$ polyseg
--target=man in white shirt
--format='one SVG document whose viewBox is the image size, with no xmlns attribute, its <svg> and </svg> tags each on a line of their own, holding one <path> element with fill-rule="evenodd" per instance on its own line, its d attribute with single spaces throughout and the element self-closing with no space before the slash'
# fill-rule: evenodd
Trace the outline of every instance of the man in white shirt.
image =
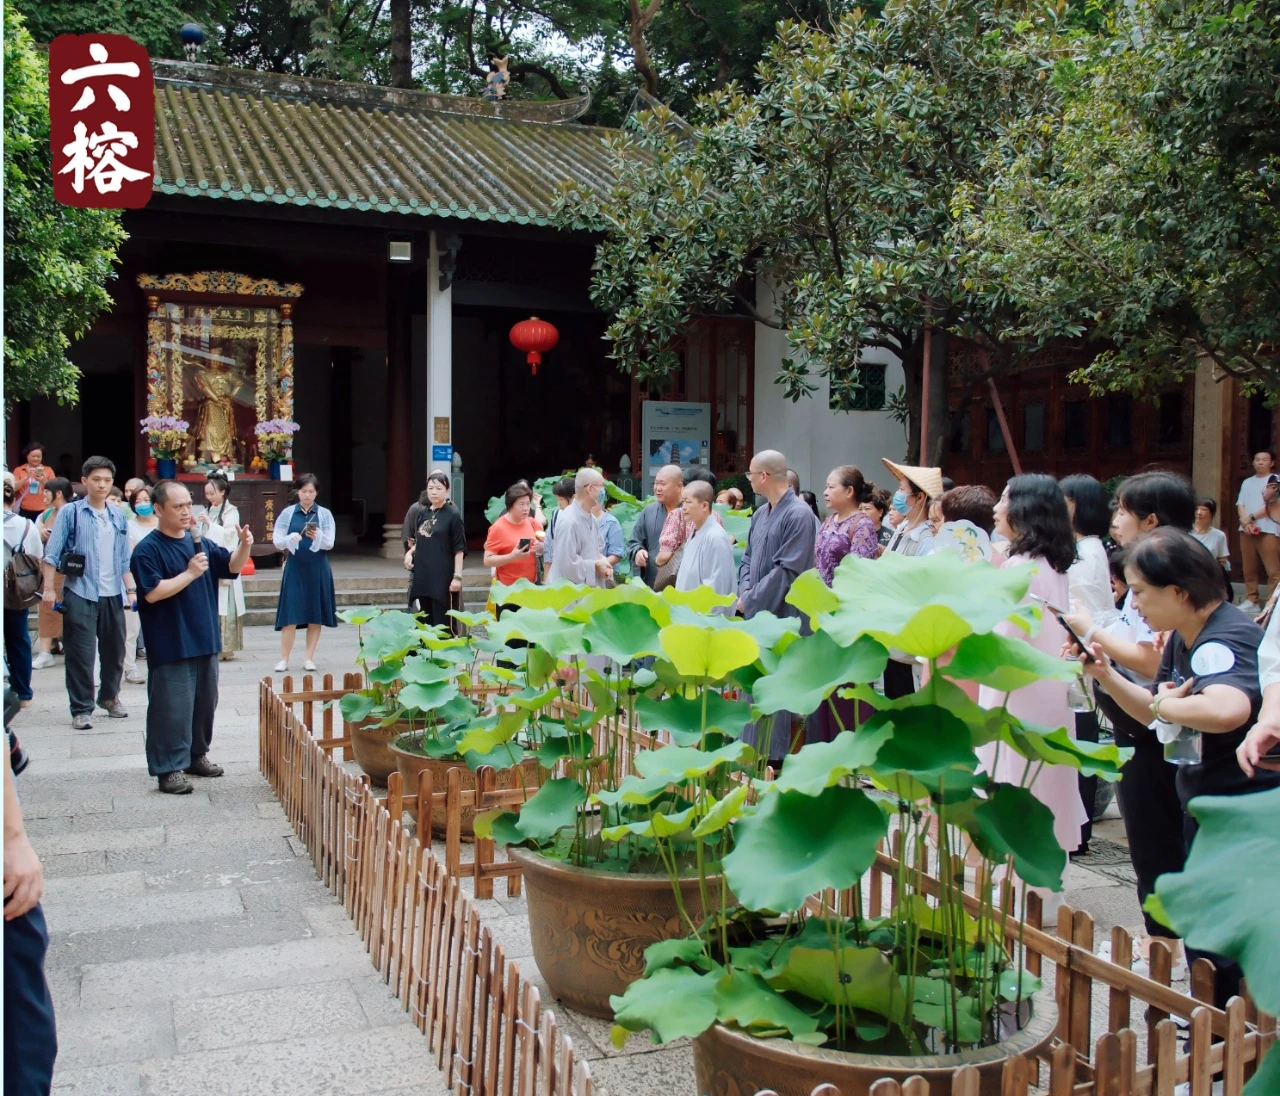
<svg viewBox="0 0 1280 1096">
<path fill-rule="evenodd" d="M 1280 528 L 1270 515 L 1270 506 L 1276 499 L 1276 490 L 1268 490 L 1268 480 L 1274 468 L 1274 457 L 1269 451 L 1260 451 L 1254 454 L 1252 462 L 1255 474 L 1242 483 L 1237 501 L 1237 509 L 1240 522 L 1240 538 L 1246 594 L 1245 603 L 1240 607 L 1247 612 L 1258 613 L 1263 600 L 1259 594 L 1259 560 L 1265 570 L 1266 584 L 1274 583 L 1280 574 Z"/>
<path fill-rule="evenodd" d="M 737 580 L 731 539 L 720 523 L 711 520 L 715 488 L 704 480 L 694 480 L 683 488 L 682 501 L 684 515 L 696 528 L 691 540 L 687 541 L 676 579 L 676 588 L 681 591 L 692 591 L 703 585 L 709 585 L 719 595 L 737 595 Z M 728 606 L 712 610 L 722 615 L 728 615 Z"/>
<path fill-rule="evenodd" d="M 583 468 L 575 475 L 575 500 L 559 512 L 555 535 L 555 550 L 548 574 L 548 581 L 566 580 L 573 583 L 599 587 L 613 574 L 612 566 L 604 555 L 602 534 L 592 513 L 604 484 L 602 473 L 593 468 Z"/>
</svg>

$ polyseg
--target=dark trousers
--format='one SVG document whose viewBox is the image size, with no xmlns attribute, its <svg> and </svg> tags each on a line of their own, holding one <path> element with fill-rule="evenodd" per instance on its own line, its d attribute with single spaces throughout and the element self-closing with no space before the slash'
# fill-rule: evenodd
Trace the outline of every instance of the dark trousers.
<svg viewBox="0 0 1280 1096">
<path fill-rule="evenodd" d="M 1154 891 L 1157 878 L 1164 873 L 1182 871 L 1187 852 L 1183 810 L 1176 786 L 1176 767 L 1165 760 L 1162 746 L 1154 733 L 1147 733 L 1133 738 L 1134 755 L 1122 768 L 1117 793 L 1128 839 L 1131 859 L 1136 876 L 1139 901 L 1143 902 Z M 1168 938 L 1176 935 L 1144 913 L 1147 934 Z"/>
<path fill-rule="evenodd" d="M 148 705 L 146 731 L 146 750 L 149 774 L 153 776 L 183 770 L 191 765 L 192 759 L 208 754 L 218 700 L 218 655 L 211 654 L 160 665 L 150 664 L 147 680 Z"/>
<path fill-rule="evenodd" d="M 452 608 L 449 598 L 440 599 L 423 596 L 415 599 L 410 607 L 414 612 L 421 613 L 429 626 L 443 626 L 448 627 L 454 623 L 454 619 L 447 616 L 448 611 Z"/>
<path fill-rule="evenodd" d="M 44 971 L 48 934 L 42 907 L 38 904 L 23 916 L 4 923 L 4 1091 L 7 1096 L 45 1096 L 50 1092 L 57 1045 L 54 1011 Z"/>
<path fill-rule="evenodd" d="M 884 695 L 891 700 L 911 695 L 916 691 L 914 677 L 913 665 L 909 663 L 902 663 L 890 659 L 886 665 L 884 672 Z"/>
<path fill-rule="evenodd" d="M 94 664 L 95 648 L 100 664 L 101 679 L 97 695 L 98 704 L 106 704 L 118 696 L 122 676 L 125 641 L 124 606 L 119 597 L 102 598 L 95 602 L 80 597 L 69 590 L 64 590 L 63 603 L 65 608 L 63 634 L 66 685 L 72 715 L 91 715 L 94 709 Z"/>
<path fill-rule="evenodd" d="M 1087 820 L 1081 828 L 1081 848 L 1087 847 L 1091 837 L 1094 811 L 1097 798 L 1098 777 L 1079 775 L 1078 780 L 1079 791 Z M 1099 727 L 1096 712 L 1090 711 L 1080 711 L 1075 713 L 1075 731 L 1077 740 L 1096 744 L 1099 740 Z"/>
<path fill-rule="evenodd" d="M 33 696 L 31 685 L 32 667 L 32 653 L 29 629 L 29 607 L 15 610 L 4 609 L 4 632 L 5 656 L 8 662 L 11 686 L 21 700 L 30 700 Z"/>
</svg>

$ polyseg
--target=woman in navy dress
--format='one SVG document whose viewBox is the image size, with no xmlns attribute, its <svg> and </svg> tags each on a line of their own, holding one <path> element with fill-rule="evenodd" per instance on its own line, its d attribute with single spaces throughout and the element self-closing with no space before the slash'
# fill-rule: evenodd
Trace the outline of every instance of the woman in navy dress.
<svg viewBox="0 0 1280 1096">
<path fill-rule="evenodd" d="M 273 544 L 287 555 L 274 628 L 281 633 L 281 658 L 274 671 L 286 672 L 298 626 L 306 626 L 306 654 L 303 670 L 316 671 L 314 657 L 322 626 L 337 627 L 334 585 L 327 553 L 334 546 L 335 526 L 331 512 L 316 504 L 318 481 L 315 475 L 308 473 L 298 477 L 295 493 L 297 503 L 286 508 L 277 517 L 273 531 Z"/>
</svg>

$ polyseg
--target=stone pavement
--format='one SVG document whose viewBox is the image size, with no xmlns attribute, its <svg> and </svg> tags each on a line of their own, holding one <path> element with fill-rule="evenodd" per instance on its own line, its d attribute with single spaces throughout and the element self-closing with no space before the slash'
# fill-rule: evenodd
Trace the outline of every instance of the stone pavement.
<svg viewBox="0 0 1280 1096">
<path fill-rule="evenodd" d="M 29 830 L 46 872 L 45 909 L 52 934 L 48 971 L 57 1011 L 60 1045 L 54 1092 L 82 1096 L 247 1096 L 264 1092 L 303 1096 L 446 1092 L 423 1038 L 380 980 L 345 913 L 320 882 L 257 766 L 257 684 L 278 659 L 277 637 L 269 627 L 246 628 L 246 652 L 222 665 L 221 698 L 211 756 L 228 770 L 222 779 L 200 780 L 193 796 L 163 796 L 146 773 L 143 745 L 145 687 L 123 687 L 129 720 L 96 719 L 92 731 L 71 731 L 61 666 L 35 673 L 36 701 L 18 717 L 16 728 L 33 761 L 18 783 Z M 695 1090 L 688 1041 L 657 1047 L 638 1034 L 619 1052 L 609 1041 L 610 1024 L 575 1014 L 554 1002 L 533 961 L 523 898 L 509 900 L 500 881 L 497 899 L 476 903 L 485 924 L 540 992 L 591 1067 L 597 1090 L 613 1096 L 692 1096 Z M 1109 874 L 1072 864 L 1067 871 L 1067 902 L 1094 915 L 1101 939 L 1115 923 L 1136 931 L 1142 922 L 1132 886 L 1122 881 L 1123 864 Z M 323 636 L 318 658 L 320 672 L 339 674 L 354 667 L 355 630 L 344 626 Z M 1123 843 L 1119 819 L 1097 826 L 1097 836 Z M 1105 1016 L 1105 995 L 1094 1006 Z"/>
<path fill-rule="evenodd" d="M 163 796 L 147 773 L 143 748 L 145 686 L 123 686 L 128 720 L 98 718 L 89 732 L 71 730 L 61 667 L 35 672 L 36 701 L 16 719 L 15 728 L 33 760 L 18 784 L 28 828 L 46 871 L 45 909 L 52 937 L 47 967 L 55 1003 L 60 1044 L 54 1092 L 82 1096 L 247 1096 L 268 1093 L 328 1096 L 401 1093 L 440 1094 L 446 1092 L 423 1038 L 380 980 L 342 907 L 327 894 L 257 764 L 257 686 L 278 657 L 277 638 L 270 628 L 251 628 L 239 660 L 222 663 L 221 698 L 211 756 L 228 770 L 222 779 L 200 780 L 192 796 Z M 338 673 L 351 667 L 354 628 L 325 634 L 319 664 Z"/>
</svg>

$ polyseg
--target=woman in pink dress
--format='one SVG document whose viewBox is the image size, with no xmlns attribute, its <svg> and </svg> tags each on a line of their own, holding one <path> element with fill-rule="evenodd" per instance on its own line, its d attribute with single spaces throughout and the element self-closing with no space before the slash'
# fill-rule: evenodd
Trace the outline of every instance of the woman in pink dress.
<svg viewBox="0 0 1280 1096">
<path fill-rule="evenodd" d="M 1077 556 L 1067 501 L 1055 479 L 1045 474 L 1023 474 L 1010 480 L 994 509 L 996 531 L 1009 539 L 1009 557 L 1001 566 L 1012 567 L 1030 562 L 1037 567 L 1028 591 L 1063 610 L 1070 607 L 1067 571 Z M 1047 731 L 1064 727 L 1074 738 L 1074 718 L 1068 704 L 1065 681 L 1041 681 L 1007 694 L 985 686 L 979 691 L 979 703 L 986 708 L 1006 707 L 1011 714 Z M 1055 837 L 1062 848 L 1073 851 L 1079 844 L 1081 827 L 1087 820 L 1079 794 L 1077 770 L 1066 765 L 1042 765 L 1029 790 L 1053 812 Z M 1045 610 L 1039 632 L 1033 637 L 1011 622 L 998 625 L 995 630 L 1001 635 L 1020 638 L 1053 657 L 1059 657 L 1068 636 L 1054 615 Z M 1027 761 L 1006 746 L 998 750 L 994 742 L 978 749 L 983 767 L 998 781 L 1020 785 L 1027 769 Z"/>
</svg>

